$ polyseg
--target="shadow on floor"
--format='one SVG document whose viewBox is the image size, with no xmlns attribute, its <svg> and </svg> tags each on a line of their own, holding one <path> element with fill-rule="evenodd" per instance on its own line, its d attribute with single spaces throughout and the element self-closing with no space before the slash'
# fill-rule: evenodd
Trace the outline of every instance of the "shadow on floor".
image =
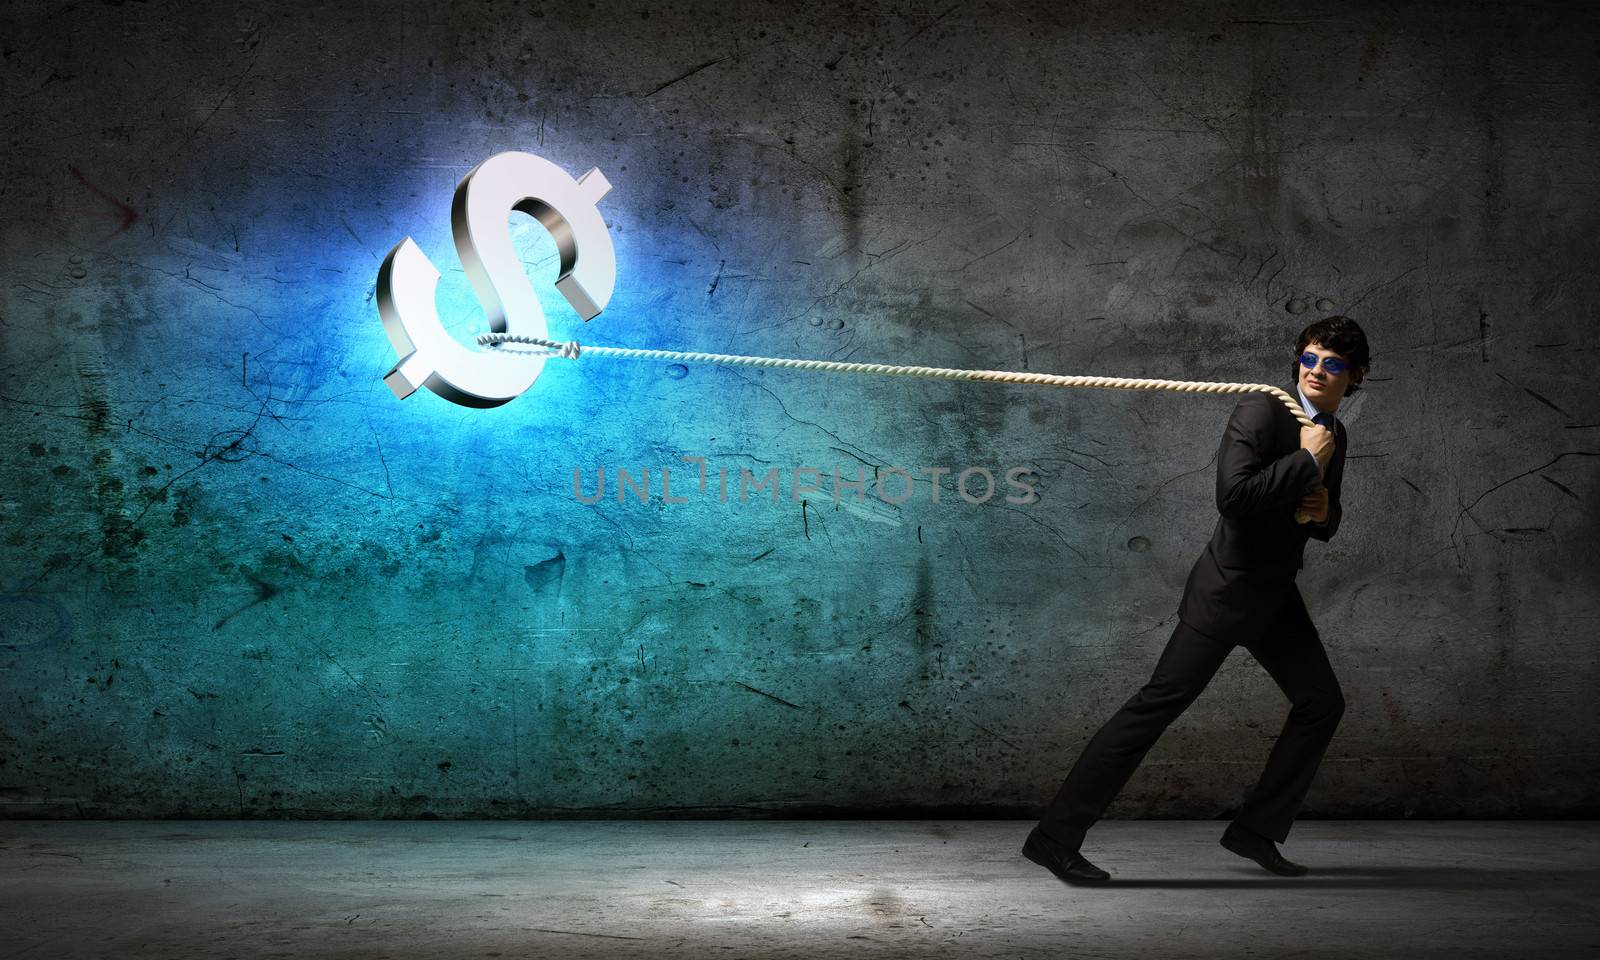
<svg viewBox="0 0 1600 960">
<path fill-rule="evenodd" d="M 1433 890 L 1450 889 L 1473 890 L 1592 890 L 1600 895 L 1600 868 L 1589 870 L 1540 870 L 1523 867 L 1409 866 L 1356 866 L 1313 868 L 1307 876 L 1296 878 L 1278 877 L 1254 867 L 1240 866 L 1238 879 L 1213 879 L 1155 878 L 1121 879 L 1115 873 L 1105 889 L 1128 888 L 1218 889 L 1255 887 L 1294 888 Z"/>
</svg>

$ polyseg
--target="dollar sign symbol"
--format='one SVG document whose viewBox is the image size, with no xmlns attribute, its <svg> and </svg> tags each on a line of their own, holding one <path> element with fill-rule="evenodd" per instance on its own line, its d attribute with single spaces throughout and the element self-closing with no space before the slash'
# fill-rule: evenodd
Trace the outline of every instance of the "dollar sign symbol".
<svg viewBox="0 0 1600 960">
<path fill-rule="evenodd" d="M 560 272 L 555 286 L 586 322 L 602 312 L 615 286 L 615 251 L 597 205 L 611 185 L 596 167 L 576 180 L 549 160 L 519 151 L 494 155 L 468 173 L 456 189 L 450 211 L 455 246 L 492 331 L 548 338 L 546 318 L 511 241 L 507 218 L 513 209 L 532 215 L 551 233 L 560 254 Z M 545 357 L 473 350 L 448 335 L 437 313 L 436 291 L 440 273 L 408 235 L 391 250 L 381 265 L 377 282 L 377 302 L 383 325 L 399 359 L 383 380 L 401 400 L 423 385 L 445 399 L 465 406 L 487 408 L 505 403 L 529 389 L 542 370 Z"/>
</svg>

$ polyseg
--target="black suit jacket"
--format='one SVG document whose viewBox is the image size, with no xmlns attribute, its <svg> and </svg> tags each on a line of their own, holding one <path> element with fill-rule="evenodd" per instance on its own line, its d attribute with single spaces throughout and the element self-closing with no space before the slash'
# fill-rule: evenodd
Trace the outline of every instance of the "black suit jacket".
<svg viewBox="0 0 1600 960">
<path fill-rule="evenodd" d="M 1208 545 L 1191 570 L 1179 608 L 1180 620 L 1212 638 L 1249 642 L 1264 629 L 1292 593 L 1308 537 L 1328 541 L 1337 531 L 1342 515 L 1340 492 L 1347 440 L 1343 422 L 1336 423 L 1335 450 L 1323 479 L 1315 462 L 1299 443 L 1300 424 L 1277 397 L 1263 392 L 1245 394 L 1233 410 L 1223 436 L 1217 460 L 1216 503 L 1221 515 Z M 1325 485 L 1329 492 L 1329 512 L 1326 524 L 1297 524 L 1293 517 L 1301 499 Z M 1291 384 L 1287 392 L 1294 397 L 1297 389 Z"/>
</svg>

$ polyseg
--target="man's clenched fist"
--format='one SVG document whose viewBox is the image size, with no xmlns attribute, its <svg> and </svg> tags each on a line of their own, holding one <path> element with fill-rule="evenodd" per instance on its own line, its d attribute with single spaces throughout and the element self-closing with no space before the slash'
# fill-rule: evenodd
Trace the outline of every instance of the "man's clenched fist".
<svg viewBox="0 0 1600 960">
<path fill-rule="evenodd" d="M 1300 435 L 1301 446 L 1311 451 L 1318 461 L 1321 469 L 1325 472 L 1335 449 L 1335 438 L 1333 433 L 1325 427 L 1319 425 L 1301 426 Z"/>
</svg>

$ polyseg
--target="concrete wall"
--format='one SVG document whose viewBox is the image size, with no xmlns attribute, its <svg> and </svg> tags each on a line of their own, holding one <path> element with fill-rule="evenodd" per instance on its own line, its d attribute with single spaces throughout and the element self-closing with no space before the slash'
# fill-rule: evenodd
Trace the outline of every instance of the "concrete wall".
<svg viewBox="0 0 1600 960">
<path fill-rule="evenodd" d="M 1232 398 L 879 378 L 637 361 L 551 360 L 532 391 L 498 410 L 468 411 L 424 392 L 400 403 L 378 379 L 395 360 L 373 304 L 379 259 L 409 234 L 444 272 L 439 309 L 464 340 L 485 325 L 450 243 L 453 186 L 493 152 L 530 150 L 576 174 L 598 165 L 615 187 L 600 204 L 620 259 L 616 298 L 586 326 L 553 294 L 554 244 L 521 213 L 510 224 L 559 336 L 600 344 L 1017 370 L 1287 383 L 1294 333 L 1329 311 L 1356 317 L 1375 346 L 1370 387 L 1341 410 L 1352 437 L 1341 532 L 1309 547 L 1300 582 L 1350 703 L 1305 815 L 1595 815 L 1597 775 L 1596 336 L 1596 15 L 1584 4 L 1127 3 L 927 5 L 392 3 L 309 6 L 152 3 L 11 6 L 0 23 L 3 112 L 0 325 L 4 548 L 0 553 L 0 809 L 12 816 L 469 816 L 1038 811 L 1089 734 L 1144 681 L 1171 630 L 1184 578 L 1215 523 L 1213 461 Z M 1112 816 L 1224 816 L 1254 780 L 1288 705 L 1242 649 L 1146 759 Z M 715 475 L 806 465 L 870 477 L 927 466 L 1032 471 L 1038 503 L 969 502 L 923 472 L 903 504 L 820 493 L 719 503 Z M 652 470 L 651 500 L 579 502 L 600 469 Z M 712 481 L 702 494 L 683 455 L 707 458 Z M 662 501 L 661 469 L 688 503 Z"/>
</svg>

